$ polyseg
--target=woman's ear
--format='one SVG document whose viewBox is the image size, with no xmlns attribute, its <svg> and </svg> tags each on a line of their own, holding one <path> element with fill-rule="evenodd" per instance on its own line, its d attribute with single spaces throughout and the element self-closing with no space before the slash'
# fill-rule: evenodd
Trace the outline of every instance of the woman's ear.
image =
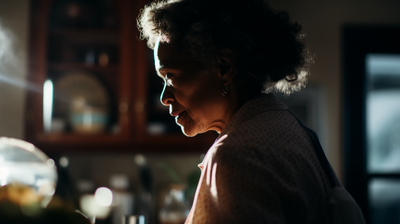
<svg viewBox="0 0 400 224">
<path fill-rule="evenodd" d="M 220 51 L 218 55 L 218 62 L 220 70 L 219 69 L 219 74 L 223 81 L 223 85 L 228 85 L 232 80 L 235 74 L 235 72 L 234 55 L 232 51 L 228 49 L 224 49 Z"/>
</svg>

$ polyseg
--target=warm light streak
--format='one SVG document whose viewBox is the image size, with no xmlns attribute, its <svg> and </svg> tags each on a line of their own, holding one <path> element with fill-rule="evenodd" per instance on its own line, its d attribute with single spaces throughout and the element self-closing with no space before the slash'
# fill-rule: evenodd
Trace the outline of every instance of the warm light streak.
<svg viewBox="0 0 400 224">
<path fill-rule="evenodd" d="M 43 87 L 43 124 L 45 132 L 50 132 L 51 130 L 52 111 L 53 103 L 53 84 L 51 80 L 46 80 Z"/>
<path fill-rule="evenodd" d="M 3 83 L 37 92 L 41 92 L 41 89 L 37 86 L 33 84 L 27 82 L 24 78 L 16 76 L 15 73 L 20 73 L 21 63 L 19 58 L 16 58 L 15 53 L 14 55 L 15 50 L 13 49 L 15 36 L 6 28 L 0 23 L 0 84 Z M 9 71 L 13 71 L 12 73 Z"/>
<path fill-rule="evenodd" d="M 12 77 L 11 77 L 8 75 L 0 74 L 0 82 L 8 84 L 16 87 L 20 87 L 21 88 L 30 90 L 36 92 L 41 92 L 39 87 L 35 85 L 27 83 L 25 80 Z"/>
</svg>

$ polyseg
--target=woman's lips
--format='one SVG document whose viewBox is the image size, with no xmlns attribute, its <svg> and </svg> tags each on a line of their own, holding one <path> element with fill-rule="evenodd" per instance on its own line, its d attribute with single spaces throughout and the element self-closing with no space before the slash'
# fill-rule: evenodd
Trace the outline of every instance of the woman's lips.
<svg viewBox="0 0 400 224">
<path fill-rule="evenodd" d="M 173 111 L 172 113 L 171 111 L 171 116 L 176 117 L 180 115 L 180 114 L 184 112 L 185 111 Z"/>
</svg>

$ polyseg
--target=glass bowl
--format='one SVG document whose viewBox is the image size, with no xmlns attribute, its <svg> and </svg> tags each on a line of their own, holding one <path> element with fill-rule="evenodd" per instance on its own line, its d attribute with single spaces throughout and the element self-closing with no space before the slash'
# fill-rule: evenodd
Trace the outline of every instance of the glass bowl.
<svg viewBox="0 0 400 224">
<path fill-rule="evenodd" d="M 28 142 L 19 139 L 3 137 L 0 137 L 0 199 L 5 198 L 19 204 L 26 204 L 34 202 L 39 202 L 42 207 L 46 207 L 54 195 L 57 181 L 57 171 L 54 161 L 32 144 Z"/>
</svg>

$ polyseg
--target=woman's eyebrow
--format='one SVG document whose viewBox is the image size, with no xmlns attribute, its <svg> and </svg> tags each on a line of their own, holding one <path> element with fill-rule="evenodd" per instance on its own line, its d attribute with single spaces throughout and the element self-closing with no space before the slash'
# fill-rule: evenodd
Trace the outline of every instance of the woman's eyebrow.
<svg viewBox="0 0 400 224">
<path fill-rule="evenodd" d="M 165 74 L 170 73 L 175 74 L 179 72 L 178 70 L 172 68 L 166 67 L 162 66 L 164 67 L 159 68 L 157 71 L 158 75 L 162 77 L 163 77 L 165 76 L 161 74 Z"/>
</svg>

